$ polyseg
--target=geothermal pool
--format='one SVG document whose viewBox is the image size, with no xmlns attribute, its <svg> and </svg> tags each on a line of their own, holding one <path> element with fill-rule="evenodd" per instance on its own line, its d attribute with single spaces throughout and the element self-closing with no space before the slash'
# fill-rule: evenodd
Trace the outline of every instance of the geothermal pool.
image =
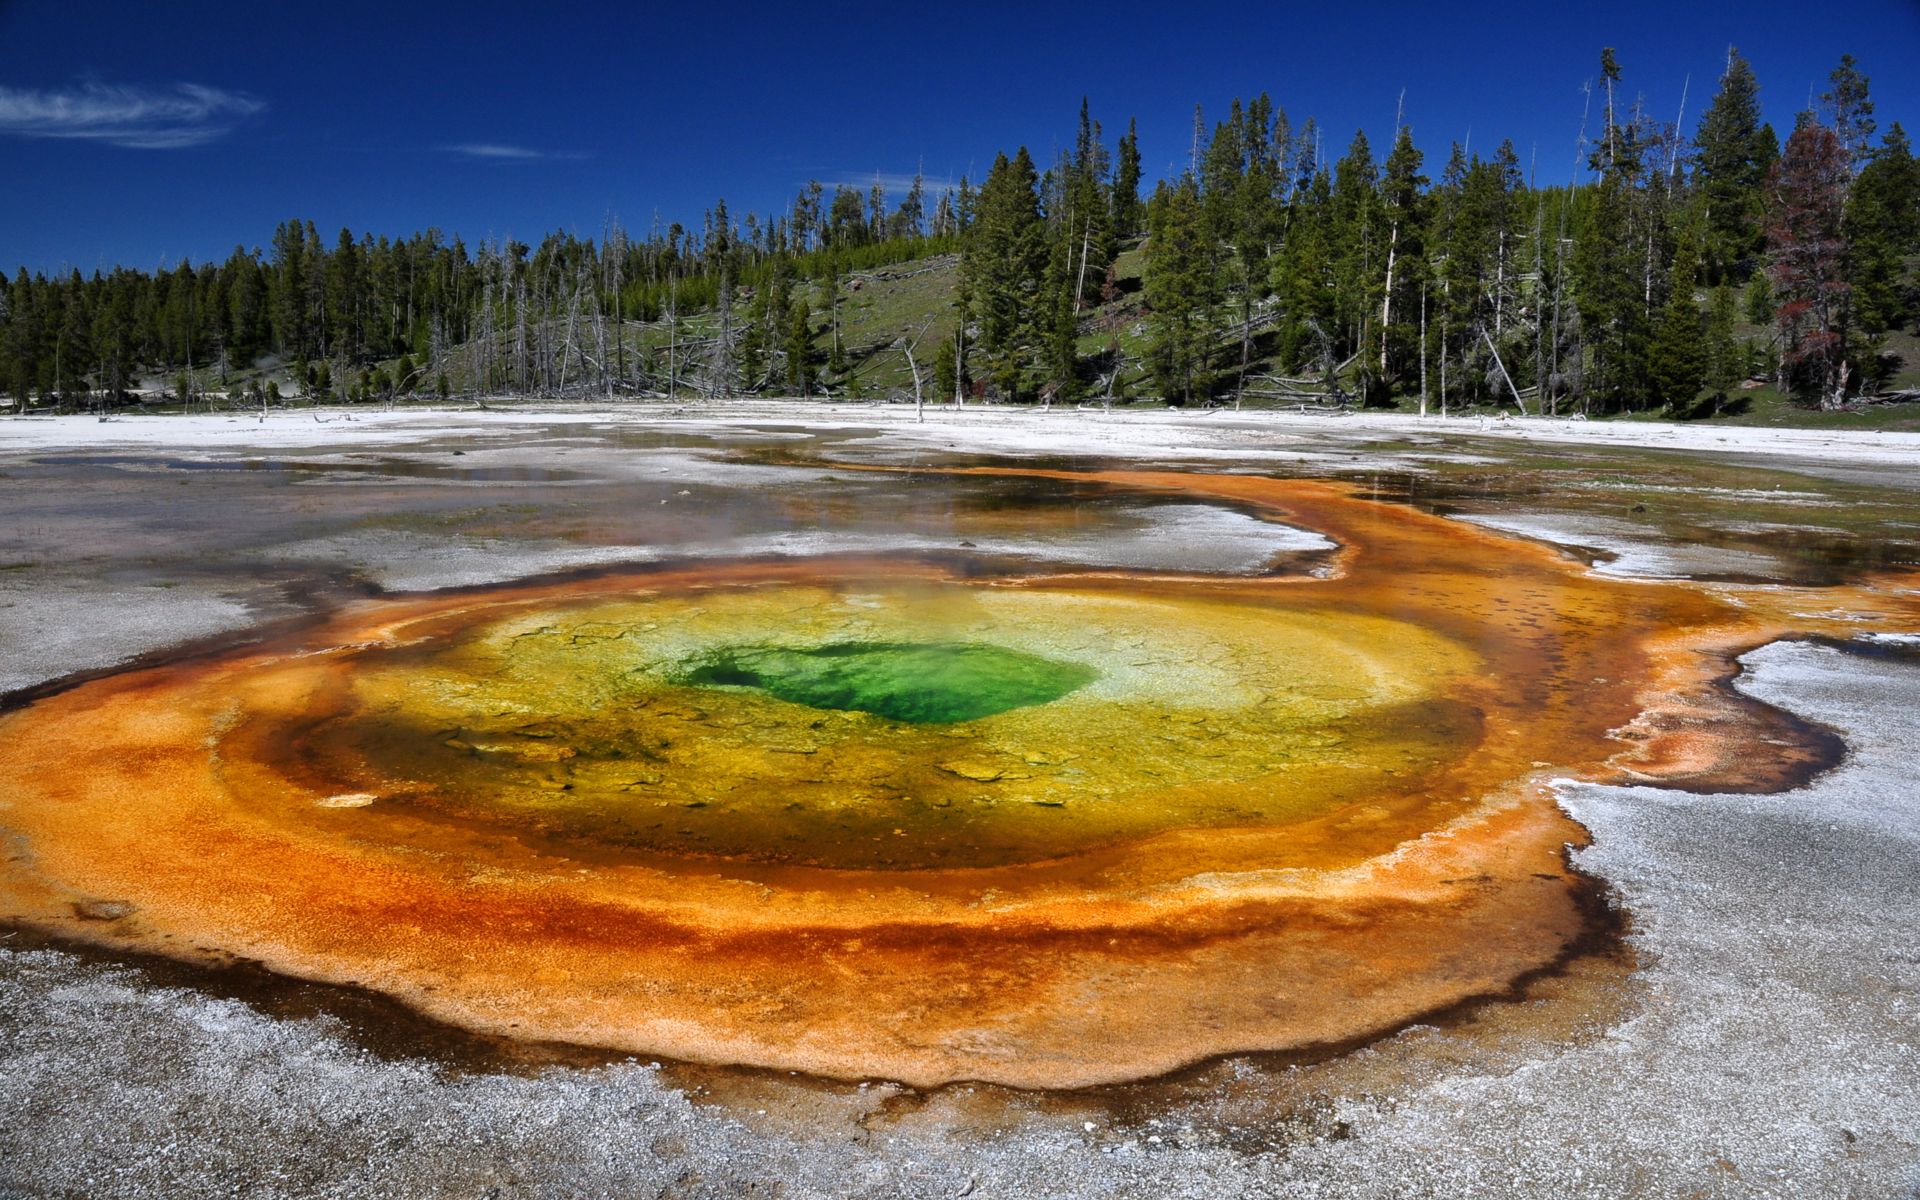
<svg viewBox="0 0 1920 1200">
<path fill-rule="evenodd" d="M 1803 780 L 1832 755 L 1825 735 L 1722 686 L 1735 655 L 1781 637 L 1847 632 L 1864 616 L 1912 618 L 1910 598 L 1857 590 L 1812 613 L 1804 593 L 1609 579 L 1540 544 L 1369 497 L 1351 483 L 1224 473 L 951 467 L 955 478 L 1089 485 L 1136 504 L 1215 505 L 1331 547 L 1303 565 L 1224 574 L 1156 568 L 1064 568 L 967 554 L 735 556 L 354 601 L 266 636 L 55 689 L 0 720 L 7 826 L 30 850 L 0 874 L 8 917 L 69 936 L 168 956 L 247 958 L 294 977 L 372 988 L 447 1023 L 503 1036 L 838 1078 L 1070 1088 L 1147 1078 L 1221 1054 L 1351 1044 L 1552 967 L 1597 933 L 1594 888 L 1565 862 L 1584 834 L 1555 804 L 1549 784 L 1565 777 L 1769 791 Z M 1027 517 L 1009 486 L 995 520 Z"/>
</svg>

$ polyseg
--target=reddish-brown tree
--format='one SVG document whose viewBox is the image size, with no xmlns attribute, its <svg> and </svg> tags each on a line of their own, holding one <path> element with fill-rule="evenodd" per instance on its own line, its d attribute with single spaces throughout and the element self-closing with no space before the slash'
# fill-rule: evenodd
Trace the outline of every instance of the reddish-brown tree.
<svg viewBox="0 0 1920 1200">
<path fill-rule="evenodd" d="M 1770 175 L 1767 186 L 1769 273 L 1779 302 L 1777 318 L 1784 345 L 1783 366 L 1797 385 L 1816 394 L 1823 410 L 1843 404 L 1852 370 L 1848 357 L 1848 325 L 1850 286 L 1843 277 L 1846 246 L 1842 225 L 1847 189 L 1852 177 L 1850 154 L 1833 130 L 1807 118 L 1796 129 Z"/>
</svg>

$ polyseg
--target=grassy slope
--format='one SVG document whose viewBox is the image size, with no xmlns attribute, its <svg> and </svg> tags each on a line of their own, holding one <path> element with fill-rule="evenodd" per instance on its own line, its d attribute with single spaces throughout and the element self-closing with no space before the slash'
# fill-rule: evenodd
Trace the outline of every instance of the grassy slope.
<svg viewBox="0 0 1920 1200">
<path fill-rule="evenodd" d="M 897 342 L 928 326 L 919 356 L 924 379 L 930 388 L 932 348 L 954 328 L 953 294 L 958 262 L 951 257 L 905 267 L 909 271 L 931 265 L 931 269 L 904 277 L 885 271 L 860 281 L 860 288 L 842 295 L 842 337 L 861 394 L 870 397 L 912 397 L 912 380 Z M 1117 300 L 1090 311 L 1082 321 L 1079 348 L 1083 356 L 1095 357 L 1117 341 L 1129 366 L 1122 372 L 1117 394 L 1141 394 L 1148 384 L 1141 366 L 1147 344 L 1145 312 L 1137 287 L 1145 260 L 1138 247 L 1123 252 L 1116 264 Z M 1741 390 L 1727 412 L 1703 420 L 1730 425 L 1909 430 L 1920 430 L 1920 403 L 1873 405 L 1850 411 L 1822 413 L 1798 404 L 1770 387 Z M 1901 333 L 1890 338 L 1886 349 L 1903 360 L 1893 384 L 1899 387 L 1920 387 L 1920 338 Z M 1278 370 L 1278 364 L 1257 355 L 1248 369 L 1251 376 Z M 1222 347 L 1220 362 L 1237 363 L 1237 344 Z M 1740 336 L 1762 338 L 1766 331 L 1742 327 Z M 815 323 L 825 344 L 826 317 L 820 312 Z M 1265 402 L 1249 397 L 1245 407 L 1261 407 Z M 1417 401 L 1407 396 L 1401 407 L 1412 409 Z M 824 293 L 814 296 L 816 308 L 824 304 Z M 1666 419 L 1664 414 L 1652 413 L 1647 419 Z"/>
</svg>

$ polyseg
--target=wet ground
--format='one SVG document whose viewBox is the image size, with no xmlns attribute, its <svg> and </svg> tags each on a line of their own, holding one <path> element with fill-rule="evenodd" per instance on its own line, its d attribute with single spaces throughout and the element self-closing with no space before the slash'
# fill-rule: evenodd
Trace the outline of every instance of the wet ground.
<svg viewBox="0 0 1920 1200">
<path fill-rule="evenodd" d="M 1595 838 L 1574 856 L 1626 938 L 1600 938 L 1504 995 L 1454 1008 L 1384 1040 L 1285 1057 L 1232 1057 L 1151 1082 L 1064 1093 L 837 1083 L 490 1040 L 419 1020 L 372 994 L 90 950 L 19 929 L 0 938 L 0 1193 L 26 1195 L 1142 1195 L 1914 1195 L 1920 1186 L 1914 872 L 1920 813 L 1900 764 L 1919 727 L 1920 673 L 1895 630 L 1863 622 L 1860 638 L 1780 645 L 1750 654 L 1740 687 L 1842 735 L 1846 762 L 1796 791 L 1761 797 L 1567 784 L 1562 802 Z M 1627 447 L 1574 428 L 1524 436 L 1467 426 L 1438 434 L 1366 423 L 965 414 L 921 426 L 886 408 L 812 418 L 714 407 L 673 411 L 434 414 L 0 424 L 0 683 L 18 702 L 49 681 L 256 630 L 366 595 L 679 560 L 888 553 L 997 571 L 1157 570 L 1237 578 L 1327 570 L 1331 544 L 1230 502 L 1202 503 L 1091 484 L 946 474 L 944 468 L 1014 464 L 1070 470 L 1149 466 L 1347 480 L 1381 499 L 1551 542 L 1607 575 L 1714 580 L 1827 602 L 1832 587 L 1897 588 L 1920 554 L 1920 448 L 1884 439 L 1857 455 L 1842 445 Z"/>
</svg>

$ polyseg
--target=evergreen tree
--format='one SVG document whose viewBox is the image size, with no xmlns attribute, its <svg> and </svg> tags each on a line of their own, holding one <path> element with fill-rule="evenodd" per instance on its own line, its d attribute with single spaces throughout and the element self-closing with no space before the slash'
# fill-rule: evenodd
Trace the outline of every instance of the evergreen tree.
<svg viewBox="0 0 1920 1200">
<path fill-rule="evenodd" d="M 92 323 L 81 278 L 77 270 L 70 272 L 67 285 L 57 296 L 58 314 L 55 324 L 55 384 L 64 406 L 86 402 L 91 392 L 86 371 L 93 361 L 92 342 Z"/>
<path fill-rule="evenodd" d="M 1647 270 L 1665 260 L 1658 252 L 1663 233 L 1654 226 L 1658 213 L 1651 207 L 1644 170 L 1644 129 L 1636 123 L 1622 123 L 1613 100 L 1622 75 L 1610 47 L 1602 54 L 1602 77 L 1608 93 L 1603 130 L 1589 163 L 1599 176 L 1576 248 L 1574 276 L 1589 358 L 1586 367 L 1589 392 L 1609 411 L 1639 409 L 1647 399 L 1646 359 L 1653 289 Z"/>
<path fill-rule="evenodd" d="M 934 394 L 937 400 L 951 399 L 957 394 L 959 385 L 958 360 L 954 339 L 942 339 L 936 351 L 933 364 Z"/>
<path fill-rule="evenodd" d="M 1331 181 L 1326 171 L 1314 172 L 1294 194 L 1287 216 L 1285 236 L 1270 271 L 1270 282 L 1280 311 L 1279 352 L 1282 361 L 1295 370 L 1313 364 L 1329 371 L 1336 361 L 1331 331 L 1335 325 L 1331 221 Z"/>
<path fill-rule="evenodd" d="M 789 315 L 785 341 L 786 381 L 796 394 L 802 397 L 809 395 L 812 378 L 813 345 L 808 304 L 803 300 L 792 305 Z"/>
<path fill-rule="evenodd" d="M 825 238 L 827 244 L 834 247 L 849 248 L 866 244 L 869 238 L 865 208 L 859 191 L 840 184 L 835 191 L 826 219 Z"/>
<path fill-rule="evenodd" d="M 1762 247 L 1761 205 L 1767 154 L 1761 131 L 1758 84 L 1750 64 L 1735 50 L 1730 48 L 1727 67 L 1714 98 L 1703 115 L 1695 136 L 1695 183 L 1697 201 L 1705 221 L 1703 255 L 1708 276 L 1713 282 L 1746 278 Z"/>
<path fill-rule="evenodd" d="M 1220 291 L 1213 244 L 1208 240 L 1206 220 L 1195 180 L 1189 174 L 1174 186 L 1160 185 L 1148 206 L 1149 236 L 1144 288 L 1149 310 L 1149 360 L 1162 394 L 1170 401 L 1190 403 L 1209 394 L 1208 357 L 1216 335 L 1215 320 Z"/>
<path fill-rule="evenodd" d="M 1107 159 L 1097 123 L 1091 120 L 1087 102 L 1083 97 L 1075 148 L 1065 167 L 1061 198 L 1066 219 L 1064 235 L 1069 242 L 1063 280 L 1072 287 L 1072 311 L 1077 314 L 1083 304 L 1098 303 L 1100 287 L 1117 250 L 1111 203 L 1107 195 Z M 1050 211 L 1049 217 L 1061 215 Z"/>
<path fill-rule="evenodd" d="M 343 228 L 340 232 L 336 249 L 327 260 L 326 283 L 326 319 L 330 350 L 352 357 L 358 357 L 361 345 L 360 312 L 363 281 L 360 249 L 349 230 Z"/>
<path fill-rule="evenodd" d="M 1776 317 L 1770 278 L 1765 272 L 1758 272 L 1750 279 L 1743 293 L 1742 301 L 1745 318 L 1750 324 L 1762 326 L 1771 325 Z"/>
<path fill-rule="evenodd" d="M 924 231 L 925 219 L 925 187 L 921 172 L 917 171 L 906 195 L 891 221 L 889 233 L 893 239 L 902 239 L 921 236 Z"/>
<path fill-rule="evenodd" d="M 1873 116 L 1874 106 L 1869 96 L 1869 79 L 1858 70 L 1854 56 L 1846 53 L 1830 76 L 1830 88 L 1821 97 L 1823 111 L 1829 126 L 1848 154 L 1854 171 L 1860 170 L 1872 155 L 1871 139 L 1876 127 Z"/>
<path fill-rule="evenodd" d="M 1694 295 L 1697 272 L 1694 236 L 1689 232 L 1681 237 L 1672 268 L 1671 295 L 1649 345 L 1648 367 L 1653 399 L 1679 415 L 1688 413 L 1706 377 L 1708 367 L 1702 319 Z"/>
<path fill-rule="evenodd" d="M 1916 311 L 1906 260 L 1920 250 L 1920 160 L 1916 160 L 1904 130 L 1897 122 L 1891 126 L 1871 161 L 1861 170 L 1848 195 L 1843 226 L 1846 249 L 1845 278 L 1851 289 L 1852 313 L 1862 336 L 1874 341 L 1905 323 Z"/>
<path fill-rule="evenodd" d="M 1054 398 L 1067 402 L 1077 397 L 1079 389 L 1077 344 L 1078 324 L 1078 304 L 1075 285 L 1076 251 L 1075 238 L 1057 238 L 1049 257 L 1044 292 L 1052 308 L 1045 321 L 1046 359 L 1044 369 Z"/>
<path fill-rule="evenodd" d="M 1340 359 L 1361 351 L 1371 342 L 1383 278 L 1384 239 L 1379 220 L 1378 174 L 1364 130 L 1358 132 L 1334 171 L 1329 228 L 1333 266 L 1333 308 L 1339 327 L 1334 333 Z M 1363 369 L 1363 391 L 1367 390 L 1371 369 Z"/>
<path fill-rule="evenodd" d="M 1722 282 L 1711 293 L 1706 320 L 1704 344 L 1704 383 L 1724 402 L 1727 393 L 1746 376 L 1747 367 L 1745 355 L 1736 338 L 1735 328 L 1738 318 L 1738 301 L 1732 286 Z"/>
<path fill-rule="evenodd" d="M 1383 386 L 1418 378 L 1418 316 L 1420 298 L 1427 283 L 1425 266 L 1426 176 L 1421 173 L 1423 157 L 1413 142 L 1411 130 L 1403 126 L 1398 132 L 1393 150 L 1385 163 L 1381 187 L 1382 223 L 1387 228 L 1378 363 Z"/>
<path fill-rule="evenodd" d="M 1023 146 L 1013 159 L 998 155 L 980 192 L 976 217 L 963 245 L 962 266 L 979 332 L 979 347 L 996 385 L 1011 399 L 1022 393 L 1028 357 L 1052 310 L 1040 302 L 1049 253 L 1037 198 L 1038 178 L 1029 152 Z"/>
<path fill-rule="evenodd" d="M 1119 237 L 1128 238 L 1137 234 L 1141 227 L 1141 206 L 1139 196 L 1141 169 L 1136 122 L 1130 118 L 1127 133 L 1119 140 L 1117 162 L 1111 196 L 1112 225 Z"/>
</svg>

